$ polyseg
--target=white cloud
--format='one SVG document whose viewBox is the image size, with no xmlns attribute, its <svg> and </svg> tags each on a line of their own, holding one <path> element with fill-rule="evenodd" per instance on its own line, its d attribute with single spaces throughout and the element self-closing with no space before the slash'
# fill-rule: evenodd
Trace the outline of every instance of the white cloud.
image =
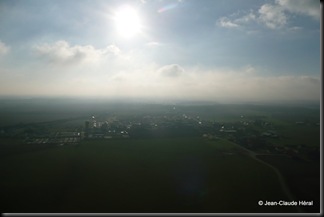
<svg viewBox="0 0 324 217">
<path fill-rule="evenodd" d="M 216 23 L 218 23 L 216 24 L 222 27 L 229 28 L 236 28 L 240 26 L 229 19 L 230 18 L 224 17 L 222 17 L 218 19 Z"/>
<path fill-rule="evenodd" d="M 38 55 L 45 58 L 52 63 L 59 64 L 72 64 L 84 62 L 95 62 L 99 60 L 106 55 L 118 56 L 121 50 L 115 45 L 110 45 L 104 49 L 96 49 L 91 45 L 82 46 L 80 45 L 71 46 L 68 42 L 64 41 L 58 41 L 53 44 L 46 44 L 38 45 L 34 47 Z"/>
<path fill-rule="evenodd" d="M 264 23 L 267 27 L 272 29 L 276 29 L 284 27 L 287 23 L 287 17 L 282 7 L 281 7 L 277 5 L 265 4 L 263 5 L 262 5 L 258 12 L 259 12 L 259 20 Z"/>
<path fill-rule="evenodd" d="M 180 75 L 184 73 L 184 69 L 180 66 L 176 64 L 170 64 L 172 65 L 167 65 L 162 67 L 157 70 L 158 74 L 163 75 L 161 76 L 172 77 L 179 77 Z"/>
<path fill-rule="evenodd" d="M 238 17 L 239 13 L 233 14 L 231 16 L 227 17 L 222 17 L 217 20 L 217 25 L 223 27 L 228 28 L 232 28 L 245 27 L 254 23 L 258 23 L 262 25 L 264 25 L 268 28 L 273 29 L 279 29 L 283 27 L 287 24 L 288 18 L 284 11 L 284 10 L 281 6 L 277 5 L 267 4 L 263 4 L 259 9 L 257 13 L 251 10 L 243 16 L 239 16 Z"/>
<path fill-rule="evenodd" d="M 0 56 L 3 55 L 7 54 L 9 52 L 10 48 L 9 46 L 8 46 L 0 40 Z"/>
<path fill-rule="evenodd" d="M 293 13 L 297 13 L 302 14 L 313 17 L 313 18 L 318 19 L 320 18 L 321 12 L 320 5 L 320 1 L 318 0 L 276 0 L 276 3 L 283 7 L 286 10 Z"/>
<path fill-rule="evenodd" d="M 240 17 L 238 12 L 228 17 L 222 17 L 217 20 L 217 24 L 222 27 L 229 28 L 245 27 L 252 24 L 252 23 L 256 22 L 269 28 L 274 30 L 277 29 L 281 29 L 288 26 L 288 30 L 300 30 L 302 27 L 289 27 L 289 21 L 291 17 L 290 14 L 299 14 L 308 16 L 319 20 L 321 14 L 320 7 L 320 2 L 317 0 L 277 0 L 273 3 L 269 4 L 264 4 L 259 8 L 257 12 L 251 10 Z"/>
<path fill-rule="evenodd" d="M 116 56 L 118 56 L 121 52 L 121 51 L 117 46 L 113 45 L 110 45 L 105 48 L 107 49 L 101 50 L 97 50 L 97 52 L 104 54 L 112 54 Z"/>
<path fill-rule="evenodd" d="M 246 24 L 256 20 L 257 18 L 257 17 L 252 10 L 247 14 L 234 20 L 234 23 Z"/>
</svg>

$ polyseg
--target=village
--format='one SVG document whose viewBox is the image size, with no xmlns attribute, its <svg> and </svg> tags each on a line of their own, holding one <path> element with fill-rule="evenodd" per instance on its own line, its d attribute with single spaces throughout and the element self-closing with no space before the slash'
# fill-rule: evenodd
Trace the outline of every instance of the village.
<svg viewBox="0 0 324 217">
<path fill-rule="evenodd" d="M 83 140 L 103 139 L 107 140 L 116 139 L 143 138 L 150 138 L 155 137 L 159 138 L 168 137 L 191 136 L 202 137 L 208 140 L 217 140 L 217 138 L 224 138 L 260 154 L 265 154 L 286 155 L 298 160 L 313 159 L 318 159 L 318 149 L 302 143 L 292 146 L 282 145 L 281 142 L 285 138 L 285 134 L 282 134 L 276 125 L 261 118 L 251 118 L 240 115 L 236 121 L 220 122 L 203 118 L 196 114 L 175 113 L 177 114 L 163 114 L 135 116 L 127 117 L 115 115 L 91 115 L 85 120 L 83 126 L 76 126 L 70 129 L 61 129 L 53 131 L 38 132 L 28 130 L 30 126 L 15 126 L 6 131 L 3 128 L 0 132 L 0 136 L 23 137 L 26 144 L 62 145 L 77 145 Z M 316 127 L 319 123 L 296 120 L 294 124 L 297 127 Z"/>
</svg>

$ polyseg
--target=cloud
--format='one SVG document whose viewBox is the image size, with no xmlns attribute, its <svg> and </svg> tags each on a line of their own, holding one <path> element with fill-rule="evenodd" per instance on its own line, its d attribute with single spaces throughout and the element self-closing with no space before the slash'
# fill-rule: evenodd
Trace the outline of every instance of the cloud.
<svg viewBox="0 0 324 217">
<path fill-rule="evenodd" d="M 251 11 L 242 16 L 238 16 L 238 13 L 230 15 L 231 18 L 227 17 L 222 17 L 217 20 L 218 27 L 219 26 L 227 28 L 231 28 L 246 27 L 253 24 L 260 24 L 266 26 L 267 28 L 274 29 L 279 29 L 283 27 L 287 24 L 288 18 L 284 11 L 284 10 L 281 6 L 269 4 L 264 4 L 258 9 L 257 13 L 251 10 Z"/>
<path fill-rule="evenodd" d="M 216 23 L 219 26 L 227 28 L 236 28 L 240 26 L 236 23 L 235 23 L 228 18 L 226 17 L 222 17 L 218 19 Z"/>
<path fill-rule="evenodd" d="M 120 51 L 118 47 L 114 45 L 110 45 L 104 49 L 96 49 L 91 45 L 87 45 L 83 46 L 79 45 L 71 46 L 67 41 L 61 40 L 63 41 L 58 41 L 52 44 L 44 44 L 35 46 L 34 49 L 40 57 L 47 59 L 50 62 L 56 64 L 74 64 L 84 62 L 95 62 L 99 60 L 104 56 L 109 55 L 115 56 L 119 55 Z"/>
<path fill-rule="evenodd" d="M 8 46 L 0 40 L 0 56 L 3 55 L 7 54 L 9 52 L 10 48 L 9 46 Z"/>
<path fill-rule="evenodd" d="M 121 52 L 121 51 L 117 46 L 113 45 L 110 45 L 105 48 L 107 49 L 102 50 L 98 50 L 99 53 L 107 55 L 112 54 L 116 56 L 118 56 Z"/>
<path fill-rule="evenodd" d="M 281 6 L 286 10 L 292 13 L 297 13 L 306 15 L 312 17 L 316 19 L 319 19 L 321 14 L 320 3 L 320 1 L 316 0 L 276 0 L 276 3 Z"/>
<path fill-rule="evenodd" d="M 234 23 L 245 24 L 255 21 L 256 21 L 257 17 L 252 10 L 247 14 L 246 14 L 243 16 L 238 18 L 233 21 Z"/>
<path fill-rule="evenodd" d="M 281 7 L 277 5 L 265 4 L 261 6 L 261 7 L 258 11 L 260 15 L 259 16 L 259 20 L 264 23 L 267 27 L 272 29 L 276 29 L 284 27 L 287 23 L 287 17 L 282 7 Z"/>
<path fill-rule="evenodd" d="M 293 29 L 291 29 L 295 27 L 289 27 L 289 21 L 291 17 L 290 14 L 299 14 L 308 16 L 313 18 L 319 20 L 321 14 L 320 11 L 320 2 L 316 0 L 277 0 L 273 3 L 263 4 L 256 12 L 252 10 L 239 17 L 240 13 L 236 13 L 231 15 L 227 17 L 225 16 L 218 19 L 217 22 L 218 26 L 229 28 L 245 27 L 254 23 L 260 24 L 272 30 L 281 29 L 288 26 L 288 30 L 300 30 L 302 27 L 296 27 Z"/>
<path fill-rule="evenodd" d="M 184 73 L 184 69 L 180 66 L 176 64 L 170 64 L 172 65 L 167 65 L 162 67 L 157 70 L 157 73 L 163 76 L 170 77 L 178 77 Z"/>
</svg>

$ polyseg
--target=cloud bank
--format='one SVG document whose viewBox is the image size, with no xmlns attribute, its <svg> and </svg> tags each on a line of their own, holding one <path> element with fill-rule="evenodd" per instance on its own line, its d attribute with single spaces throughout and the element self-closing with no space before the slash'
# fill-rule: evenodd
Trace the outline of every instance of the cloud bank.
<svg viewBox="0 0 324 217">
<path fill-rule="evenodd" d="M 152 64 L 132 69 L 131 68 L 111 74 L 105 73 L 105 69 L 99 69 L 102 71 L 92 71 L 88 73 L 82 70 L 83 67 L 73 74 L 77 76 L 66 76 L 61 80 L 50 79 L 42 80 L 26 80 L 15 77 L 1 76 L 6 79 L 0 81 L 0 90 L 2 94 L 15 94 L 20 95 L 29 94 L 34 95 L 85 96 L 118 97 L 150 98 L 159 99 L 204 100 L 227 102 L 243 101 L 304 100 L 320 101 L 320 78 L 306 75 L 300 75 L 264 76 L 259 73 L 257 69 L 250 65 L 245 66 L 239 69 L 226 70 L 222 69 L 205 70 L 199 67 L 182 69 L 184 68 L 178 64 L 173 64 L 161 66 L 156 64 Z M 64 73 L 71 74 L 68 70 Z"/>
</svg>

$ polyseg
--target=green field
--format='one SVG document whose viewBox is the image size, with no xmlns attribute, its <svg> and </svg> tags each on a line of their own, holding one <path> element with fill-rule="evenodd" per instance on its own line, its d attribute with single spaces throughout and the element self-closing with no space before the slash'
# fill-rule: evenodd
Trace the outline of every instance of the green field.
<svg viewBox="0 0 324 217">
<path fill-rule="evenodd" d="M 295 208 L 283 207 L 261 207 L 256 204 L 260 200 L 287 200 L 281 189 L 276 175 L 270 168 L 239 152 L 234 145 L 223 140 L 206 141 L 201 138 L 173 138 L 171 139 L 144 139 L 83 141 L 79 146 L 58 146 L 53 148 L 23 152 L 1 157 L 0 162 L 0 169 L 2 176 L 0 183 L 0 192 L 2 196 L 1 209 L 5 212 L 169 212 L 259 212 L 296 212 Z"/>
</svg>

